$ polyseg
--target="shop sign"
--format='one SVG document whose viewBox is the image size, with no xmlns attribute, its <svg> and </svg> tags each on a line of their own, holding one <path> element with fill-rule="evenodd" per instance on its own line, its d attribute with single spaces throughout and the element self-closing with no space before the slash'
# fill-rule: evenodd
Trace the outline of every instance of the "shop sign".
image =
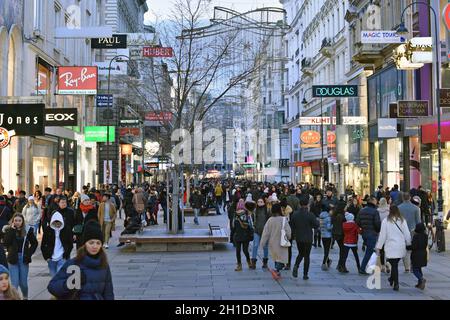
<svg viewBox="0 0 450 320">
<path fill-rule="evenodd" d="M 289 159 L 279 159 L 279 168 L 285 168 L 289 167 Z"/>
<path fill-rule="evenodd" d="M 320 148 L 320 144 L 317 144 L 321 141 L 321 136 L 319 132 L 311 130 L 309 130 L 302 133 L 300 138 L 303 143 L 300 148 Z"/>
<path fill-rule="evenodd" d="M 302 162 L 296 161 L 298 162 L 294 162 L 293 166 L 296 167 L 310 167 L 311 165 L 311 163 L 309 162 Z"/>
<path fill-rule="evenodd" d="M 113 95 L 111 94 L 102 94 L 96 96 L 96 104 L 98 108 L 105 107 L 112 107 L 113 103 Z"/>
<path fill-rule="evenodd" d="M 382 44 L 403 43 L 407 40 L 395 31 L 389 30 L 385 31 L 361 31 L 361 43 L 366 44 Z"/>
<path fill-rule="evenodd" d="M 58 67 L 58 94 L 63 95 L 76 95 L 80 94 L 93 95 L 97 94 L 98 70 L 97 66 L 90 66 L 86 67 Z"/>
<path fill-rule="evenodd" d="M 172 113 L 170 112 L 150 112 L 145 115 L 145 120 L 150 121 L 171 121 L 172 119 Z"/>
<path fill-rule="evenodd" d="M 111 64 L 111 69 L 110 66 L 110 62 L 94 62 L 94 63 L 98 68 L 98 74 L 103 76 L 116 75 L 127 75 L 127 72 L 128 68 L 127 62 L 115 62 Z"/>
<path fill-rule="evenodd" d="M 53 109 L 45 109 L 45 126 L 50 127 L 78 126 L 78 109 L 74 108 L 55 108 Z"/>
<path fill-rule="evenodd" d="M 38 83 L 37 94 L 40 95 L 45 95 L 49 93 L 50 86 L 50 82 L 51 74 L 50 70 L 43 65 L 39 63 L 38 66 Z"/>
<path fill-rule="evenodd" d="M 443 108 L 450 108 L 450 89 L 444 88 L 442 89 L 440 89 L 440 107 Z"/>
<path fill-rule="evenodd" d="M 15 131 L 13 130 L 8 130 L 2 127 L 0 127 L 0 149 L 3 149 L 7 147 L 10 143 L 11 137 L 15 135 Z"/>
<path fill-rule="evenodd" d="M 159 169 L 159 163 L 157 162 L 152 162 L 150 163 L 146 163 L 145 165 L 147 169 Z"/>
<path fill-rule="evenodd" d="M 107 126 L 86 126 L 85 129 L 85 141 L 88 142 L 106 142 L 108 141 L 107 132 Z M 115 140 L 115 127 L 113 126 L 109 126 L 109 142 L 114 142 Z"/>
<path fill-rule="evenodd" d="M 120 125 L 138 125 L 140 124 L 140 120 L 138 119 L 123 119 L 121 120 L 120 121 Z"/>
<path fill-rule="evenodd" d="M 112 37 L 100 38 L 92 38 L 91 41 L 91 49 L 123 49 L 127 48 L 127 36 L 128 35 L 125 34 L 121 35 L 113 35 Z"/>
<path fill-rule="evenodd" d="M 121 147 L 121 151 L 122 155 L 132 155 L 132 145 L 130 144 L 122 144 Z"/>
<path fill-rule="evenodd" d="M 336 117 L 300 117 L 299 120 L 299 125 L 309 125 L 307 126 L 315 125 L 319 125 L 323 122 L 324 125 L 331 125 L 331 124 L 335 125 L 336 123 Z M 353 117 L 349 116 L 345 116 L 343 117 L 342 118 L 342 125 L 367 125 L 367 118 L 363 116 L 355 116 Z M 332 119 L 332 124 L 331 122 Z"/>
<path fill-rule="evenodd" d="M 396 138 L 398 134 L 397 127 L 397 119 L 381 118 L 379 119 L 378 120 L 378 138 Z"/>
<path fill-rule="evenodd" d="M 311 170 L 313 175 L 320 175 L 321 173 L 321 161 L 313 161 L 311 164 L 311 169 L 313 170 Z"/>
<path fill-rule="evenodd" d="M 433 62 L 433 54 L 432 50 L 433 48 L 432 41 L 432 37 L 415 37 L 410 40 L 407 45 L 407 51 L 410 55 L 411 58 L 409 60 L 413 63 L 420 63 L 424 64 Z"/>
<path fill-rule="evenodd" d="M 173 57 L 173 49 L 169 47 L 144 47 L 143 50 L 143 57 L 164 57 L 166 58 Z"/>
<path fill-rule="evenodd" d="M 358 95 L 358 86 L 356 85 L 319 85 L 315 86 L 312 86 L 313 96 L 314 97 L 357 97 Z"/>
<path fill-rule="evenodd" d="M 16 136 L 39 136 L 45 134 L 44 122 L 45 104 L 0 104 L 0 127 L 4 128 L 7 130 L 14 130 Z"/>
<path fill-rule="evenodd" d="M 449 3 L 444 7 L 443 14 L 443 19 L 448 31 L 450 31 L 450 3 Z"/>
<path fill-rule="evenodd" d="M 424 100 L 422 101 L 416 100 L 414 101 L 398 101 L 398 117 L 401 118 L 409 118 L 426 117 L 428 116 L 429 106 L 429 102 Z"/>
<path fill-rule="evenodd" d="M 243 164 L 242 167 L 245 168 L 256 168 L 257 165 L 255 164 Z"/>
<path fill-rule="evenodd" d="M 154 44 L 155 34 L 153 33 L 127 33 L 127 43 L 128 47 L 133 46 L 149 46 Z M 142 52 L 142 49 L 139 50 Z"/>
<path fill-rule="evenodd" d="M 392 118 L 398 118 L 398 104 L 396 103 L 390 103 L 389 106 L 389 117 Z"/>
<path fill-rule="evenodd" d="M 139 137 L 140 135 L 140 128 L 135 128 L 129 127 L 131 128 L 119 128 L 119 132 L 121 137 L 129 135 Z"/>
</svg>

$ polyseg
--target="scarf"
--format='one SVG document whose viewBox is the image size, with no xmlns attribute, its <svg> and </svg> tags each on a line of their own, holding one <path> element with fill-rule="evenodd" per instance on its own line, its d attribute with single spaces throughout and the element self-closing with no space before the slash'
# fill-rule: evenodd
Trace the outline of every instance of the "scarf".
<svg viewBox="0 0 450 320">
<path fill-rule="evenodd" d="M 86 205 L 85 206 L 82 202 L 79 207 L 80 207 L 80 208 L 83 213 L 87 213 L 91 210 L 95 208 L 94 207 L 92 204 Z"/>
</svg>

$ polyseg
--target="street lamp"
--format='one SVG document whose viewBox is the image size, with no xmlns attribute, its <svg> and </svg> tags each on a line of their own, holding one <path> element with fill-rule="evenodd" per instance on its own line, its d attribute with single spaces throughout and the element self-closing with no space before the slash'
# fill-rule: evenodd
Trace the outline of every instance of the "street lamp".
<svg viewBox="0 0 450 320">
<path fill-rule="evenodd" d="M 325 178 L 324 161 L 324 151 L 323 149 L 324 145 L 324 141 L 323 136 L 324 136 L 323 111 L 323 98 L 321 97 L 320 101 L 320 105 L 321 131 L 320 138 L 321 136 L 321 168 L 322 182 L 322 186 L 323 188 Z M 305 105 L 309 103 L 306 99 L 306 93 L 311 90 L 312 90 L 312 86 L 311 88 L 309 88 L 304 92 L 303 97 L 302 104 Z"/>
<path fill-rule="evenodd" d="M 404 18 L 404 14 L 408 8 L 414 5 L 419 4 L 424 5 L 430 9 L 433 13 L 434 17 L 435 58 L 436 85 L 435 98 L 436 107 L 437 111 L 438 133 L 437 139 L 438 145 L 438 200 L 437 198 L 438 208 L 439 228 L 442 228 L 443 216 L 443 201 L 442 178 L 442 158 L 441 125 L 440 94 L 440 71 L 439 56 L 440 52 L 439 45 L 440 43 L 438 29 L 438 22 L 437 15 L 435 9 L 426 2 L 421 1 L 413 2 L 404 8 L 401 15 L 401 22 L 397 30 L 397 34 L 404 35 L 409 33 L 407 28 L 405 27 Z M 445 239 L 443 229 L 438 231 L 442 231 L 441 235 L 442 237 L 442 249 L 441 251 L 445 251 Z M 437 249 L 439 250 L 439 244 Z"/>
<path fill-rule="evenodd" d="M 107 89 L 108 99 L 108 111 L 107 122 L 107 130 L 106 134 L 107 138 L 107 142 L 106 171 L 106 180 L 108 185 L 111 174 L 111 169 L 109 165 L 109 134 L 110 120 L 112 113 L 113 115 L 111 100 L 109 99 L 110 93 L 111 71 L 111 66 L 113 61 L 120 58 L 125 58 L 129 59 L 125 62 L 128 62 L 130 58 L 128 56 L 124 55 L 117 55 L 110 60 L 108 71 L 108 85 Z"/>
</svg>

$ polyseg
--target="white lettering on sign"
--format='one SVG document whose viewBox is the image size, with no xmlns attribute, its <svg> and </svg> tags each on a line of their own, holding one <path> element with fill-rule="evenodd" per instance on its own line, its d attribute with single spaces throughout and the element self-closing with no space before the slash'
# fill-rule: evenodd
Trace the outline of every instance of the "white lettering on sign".
<svg viewBox="0 0 450 320">
<path fill-rule="evenodd" d="M 66 121 L 71 120 L 75 121 L 74 116 L 74 114 L 47 114 L 46 117 L 46 121 Z"/>
<path fill-rule="evenodd" d="M 81 73 L 80 77 L 73 79 L 73 74 L 72 72 L 68 72 L 64 73 L 59 78 L 63 78 L 66 86 L 69 87 L 78 87 L 80 82 L 83 83 L 88 80 L 94 78 L 96 78 L 96 73 L 88 74 L 87 73 L 87 68 L 83 68 L 81 72 Z"/>
<path fill-rule="evenodd" d="M 21 116 L 13 117 L 10 116 L 5 118 L 5 114 L 4 113 L 0 113 L 0 126 L 3 126 L 4 123 L 11 125 L 14 124 L 21 125 L 24 121 L 26 124 L 30 124 L 32 121 L 32 124 L 37 124 L 38 122 L 38 117 L 36 116 L 32 118 L 28 116 L 24 117 Z"/>
<path fill-rule="evenodd" d="M 398 35 L 396 31 L 361 31 L 361 43 L 366 44 L 381 43 L 379 44 L 390 43 L 402 43 L 407 42 L 405 38 L 399 35 Z"/>
</svg>

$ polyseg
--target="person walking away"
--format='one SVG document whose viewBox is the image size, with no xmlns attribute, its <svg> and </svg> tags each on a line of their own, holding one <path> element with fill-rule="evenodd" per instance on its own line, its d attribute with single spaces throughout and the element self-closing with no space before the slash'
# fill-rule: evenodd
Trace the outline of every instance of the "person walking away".
<svg viewBox="0 0 450 320">
<path fill-rule="evenodd" d="M 33 196 L 29 196 L 28 201 L 28 203 L 23 207 L 22 214 L 25 218 L 25 224 L 29 227 L 33 228 L 33 231 L 36 238 L 38 233 L 41 216 L 41 208 L 36 205 L 35 200 Z"/>
<path fill-rule="evenodd" d="M 411 235 L 406 221 L 402 216 L 397 206 L 390 206 L 390 215 L 381 223 L 381 229 L 376 247 L 378 256 L 381 249 L 384 247 L 386 257 L 391 266 L 391 272 L 389 282 L 395 291 L 399 291 L 399 285 L 398 264 L 400 259 L 404 258 L 407 253 L 406 247 L 411 244 Z"/>
<path fill-rule="evenodd" d="M 48 264 L 50 275 L 52 278 L 56 274 L 70 257 L 71 252 L 73 248 L 73 243 L 72 230 L 69 230 L 64 224 L 64 220 L 62 216 L 59 212 L 55 212 L 52 216 L 50 225 L 44 229 L 42 241 L 41 245 L 41 249 L 44 260 L 46 260 Z"/>
<path fill-rule="evenodd" d="M 422 268 L 427 266 L 429 252 L 428 251 L 428 237 L 425 231 L 425 226 L 422 222 L 416 225 L 411 243 L 411 247 L 406 248 L 411 250 L 411 259 L 412 269 L 413 273 L 418 280 L 418 284 L 414 287 L 424 290 L 425 286 L 426 280 L 423 275 Z"/>
<path fill-rule="evenodd" d="M 254 240 L 253 239 L 253 229 L 250 216 L 246 213 L 245 206 L 243 210 L 240 206 L 236 212 L 234 220 L 233 236 L 233 240 L 236 248 L 236 252 L 237 266 L 234 271 L 242 271 L 241 250 L 243 251 L 245 256 L 247 260 L 248 267 L 251 268 L 252 264 L 250 259 L 250 255 L 248 250 L 250 241 Z"/>
<path fill-rule="evenodd" d="M 38 242 L 34 234 L 34 231 L 30 228 L 27 230 L 25 223 L 25 219 L 21 213 L 15 213 L 9 225 L 4 226 L 3 230 L 4 234 L 4 244 L 7 249 L 8 253 L 7 259 L 11 276 L 11 281 L 14 287 L 21 290 L 24 300 L 28 300 L 28 281 L 29 265 L 32 261 L 31 257 L 35 252 L 38 246 Z"/>
<path fill-rule="evenodd" d="M 102 198 L 102 202 L 99 207 L 98 214 L 99 223 L 100 223 L 104 237 L 103 240 L 105 250 L 109 248 L 109 242 L 111 231 L 113 231 L 115 227 L 115 222 L 117 211 L 115 206 L 111 203 L 110 198 L 110 194 L 105 193 Z"/>
<path fill-rule="evenodd" d="M 263 233 L 261 239 L 260 246 L 265 247 L 263 246 L 269 245 L 269 252 L 275 264 L 275 270 L 270 270 L 274 279 L 277 280 L 282 276 L 280 272 L 288 261 L 288 247 L 281 247 L 281 231 L 284 227 L 284 231 L 288 240 L 291 238 L 291 229 L 287 220 L 286 217 L 282 216 L 282 211 L 280 203 L 274 203 L 271 210 L 272 216 L 268 220 L 264 227 Z"/>
<path fill-rule="evenodd" d="M 381 222 L 388 217 L 389 213 L 389 206 L 387 202 L 386 198 L 382 197 L 379 201 L 378 211 L 380 216 L 380 220 Z M 380 255 L 381 271 L 382 272 L 390 273 L 390 268 L 386 265 L 384 248 L 383 247 L 380 251 Z"/>
<path fill-rule="evenodd" d="M 292 208 L 293 212 L 294 212 L 300 209 L 300 201 L 298 197 L 296 195 L 296 189 L 292 188 L 291 187 L 289 196 L 286 199 L 286 203 Z"/>
<path fill-rule="evenodd" d="M 262 234 L 266 223 L 269 218 L 269 214 L 267 206 L 263 198 L 259 198 L 257 201 L 257 206 L 255 212 L 253 222 L 254 220 L 254 230 L 255 228 L 254 236 L 252 254 L 252 269 L 256 269 L 257 256 Z M 263 264 L 262 268 L 265 269 L 268 267 L 268 254 L 269 252 L 267 244 L 263 249 Z"/>
<path fill-rule="evenodd" d="M 293 212 L 294 212 L 291 206 L 287 204 L 287 199 L 283 198 L 280 202 L 282 210 L 282 214 L 287 220 L 289 224 L 290 224 L 291 219 Z M 288 248 L 288 262 L 285 267 L 284 270 L 290 270 L 291 268 L 292 254 L 292 246 L 291 246 L 289 247 Z M 291 235 L 291 240 L 295 240 L 294 234 Z M 290 225 L 291 229 L 292 231 L 292 226 Z"/>
<path fill-rule="evenodd" d="M 331 248 L 332 238 L 332 232 L 333 228 L 331 216 L 326 205 L 322 204 L 322 211 L 320 214 L 320 230 L 324 251 L 324 256 L 321 269 L 324 271 L 328 271 L 333 261 L 329 258 L 329 253 Z M 334 210 L 336 209 L 331 209 Z"/>
<path fill-rule="evenodd" d="M 401 202 L 400 195 L 399 187 L 396 183 L 393 188 L 390 192 L 390 197 L 393 204 L 397 205 Z"/>
<path fill-rule="evenodd" d="M 332 242 L 336 241 L 339 247 L 339 258 L 338 263 L 336 268 L 339 272 L 343 272 L 343 261 L 344 243 L 344 239 L 343 224 L 345 221 L 345 208 L 340 206 L 331 211 L 334 213 L 331 215 L 332 231 Z"/>
<path fill-rule="evenodd" d="M 3 228 L 3 226 L 8 225 L 12 217 L 12 213 L 6 202 L 6 200 L 4 196 L 0 196 L 0 230 L 4 229 Z M 1 241 L 1 236 L 0 239 Z"/>
<path fill-rule="evenodd" d="M 360 212 L 356 220 L 357 225 L 362 229 L 362 236 L 364 241 L 366 245 L 365 254 L 362 261 L 361 265 L 361 269 L 359 273 L 362 275 L 367 275 L 369 274 L 365 271 L 370 258 L 374 251 L 375 246 L 377 241 L 377 237 L 380 230 L 381 225 L 380 216 L 377 210 L 377 202 L 376 198 L 372 196 L 368 198 L 367 206 L 360 210 Z"/>
<path fill-rule="evenodd" d="M 311 212 L 315 215 L 318 220 L 320 219 L 320 215 L 322 211 L 322 195 L 318 193 L 315 198 L 311 205 Z M 322 247 L 321 242 L 321 231 L 320 227 L 316 229 L 314 229 L 314 241 L 313 245 L 316 249 L 317 247 L 321 248 Z"/>
<path fill-rule="evenodd" d="M 320 225 L 313 213 L 308 210 L 309 198 L 303 196 L 300 202 L 300 208 L 293 213 L 290 223 L 294 239 L 296 240 L 297 246 L 299 253 L 296 259 L 293 271 L 293 277 L 298 278 L 298 270 L 301 262 L 304 258 L 304 265 L 303 280 L 308 280 L 309 279 L 308 275 L 310 262 L 310 256 L 313 240 L 313 230 L 319 227 Z"/>
<path fill-rule="evenodd" d="M 194 223 L 197 225 L 199 225 L 198 216 L 199 218 L 200 211 L 203 205 L 203 197 L 201 194 L 200 190 L 197 188 L 196 188 L 190 198 L 190 202 L 192 209 L 193 207 L 194 215 Z"/>
<path fill-rule="evenodd" d="M 408 192 L 404 192 L 402 196 L 403 200 L 402 204 L 398 206 L 400 213 L 405 220 L 407 224 L 410 231 L 411 238 L 415 229 L 417 224 L 421 223 L 421 216 L 419 207 L 411 203 L 411 197 Z M 411 266 L 410 255 L 405 255 L 403 259 L 404 269 L 405 267 L 405 272 L 410 272 Z"/>
<path fill-rule="evenodd" d="M 217 183 L 217 184 L 214 191 L 215 196 L 216 208 L 216 213 L 217 215 L 221 215 L 221 208 L 220 208 L 222 205 L 222 197 L 223 191 L 222 187 L 220 183 Z"/>
<path fill-rule="evenodd" d="M 10 272 L 6 266 L 0 265 L 0 301 L 5 300 L 22 300 L 22 298 L 20 294 L 14 286 L 12 286 L 10 278 Z"/>
<path fill-rule="evenodd" d="M 146 203 L 142 188 L 137 188 L 133 197 L 132 201 L 134 208 L 138 213 L 141 218 L 142 221 L 146 220 L 145 219 L 144 215 L 145 211 L 145 207 Z"/>
<path fill-rule="evenodd" d="M 86 224 L 83 236 L 83 246 L 78 249 L 76 257 L 67 261 L 55 276 L 51 280 L 47 288 L 50 293 L 58 299 L 63 300 L 114 300 L 114 293 L 111 272 L 106 253 L 103 248 L 103 233 L 100 224 L 94 221 L 91 221 Z M 68 289 L 67 284 L 72 273 L 67 271 L 73 266 L 77 266 L 80 268 L 81 280 L 81 289 Z"/>
<path fill-rule="evenodd" d="M 346 261 L 350 250 L 352 250 L 355 260 L 357 267 L 358 273 L 360 269 L 360 262 L 358 254 L 358 237 L 362 230 L 354 221 L 354 215 L 348 212 L 345 215 L 346 222 L 343 223 L 344 239 L 343 265 L 342 272 L 345 273 L 349 272 L 346 266 Z"/>
</svg>

